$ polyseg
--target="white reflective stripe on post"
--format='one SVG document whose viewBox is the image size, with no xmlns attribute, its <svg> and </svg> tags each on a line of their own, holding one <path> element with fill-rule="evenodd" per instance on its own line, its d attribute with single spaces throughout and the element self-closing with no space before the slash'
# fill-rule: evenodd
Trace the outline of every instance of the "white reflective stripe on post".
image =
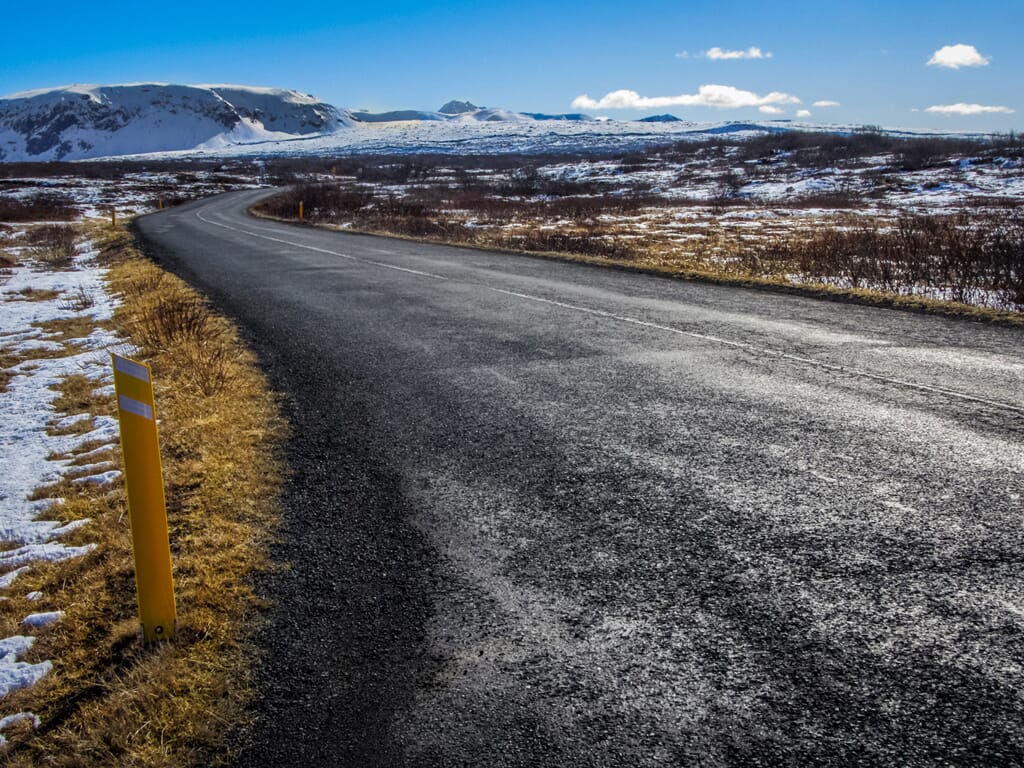
<svg viewBox="0 0 1024 768">
<path fill-rule="evenodd" d="M 113 354 L 115 370 L 146 382 L 150 381 L 149 371 L 146 367 L 135 362 Z"/>
<path fill-rule="evenodd" d="M 118 397 L 120 410 L 140 416 L 148 419 L 153 420 L 153 409 L 149 405 L 124 395 Z"/>
</svg>

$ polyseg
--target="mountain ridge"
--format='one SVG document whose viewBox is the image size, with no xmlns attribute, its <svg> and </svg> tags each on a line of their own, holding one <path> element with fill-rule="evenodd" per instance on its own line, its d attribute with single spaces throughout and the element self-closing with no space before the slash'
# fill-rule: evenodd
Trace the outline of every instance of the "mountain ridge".
<svg viewBox="0 0 1024 768">
<path fill-rule="evenodd" d="M 251 142 L 328 134 L 352 126 L 350 114 L 311 96 L 290 90 L 236 85 L 185 85 L 162 83 L 134 83 L 115 85 L 74 85 L 20 92 L 0 99 L 0 161 L 37 160 L 73 160 L 147 152 L 220 147 Z"/>
</svg>

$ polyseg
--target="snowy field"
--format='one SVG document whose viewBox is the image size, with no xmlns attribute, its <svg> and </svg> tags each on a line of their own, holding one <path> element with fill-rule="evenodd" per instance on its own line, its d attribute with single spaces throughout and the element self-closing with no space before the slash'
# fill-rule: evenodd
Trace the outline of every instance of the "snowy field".
<svg viewBox="0 0 1024 768">
<path fill-rule="evenodd" d="M 109 352 L 125 349 L 119 338 L 103 327 L 112 315 L 115 300 L 107 293 L 103 278 L 106 271 L 95 262 L 96 252 L 84 242 L 68 267 L 53 269 L 35 258 L 31 250 L 21 244 L 30 225 L 3 228 L 0 246 L 17 264 L 0 270 L 0 357 L 4 361 L 6 383 L 0 378 L 0 472 L 0 600 L 47 605 L 47 595 L 22 589 L 18 578 L 39 563 L 79 557 L 92 549 L 94 545 L 69 546 L 61 541 L 69 532 L 89 525 L 89 519 L 56 522 L 61 498 L 32 499 L 34 490 L 72 476 L 72 482 L 105 488 L 119 483 L 120 473 L 110 461 L 90 461 L 90 456 L 109 455 L 109 446 L 118 441 L 117 421 L 109 415 L 57 412 L 52 404 L 57 395 L 54 387 L 73 374 L 100 381 L 98 395 L 111 386 Z M 31 713 L 3 712 L 3 697 L 12 690 L 31 685 L 51 671 L 51 661 L 24 662 L 38 635 L 63 617 L 59 606 L 48 606 L 49 610 L 25 610 L 19 634 L 0 639 L 0 744 L 4 728 L 25 720 L 38 724 Z M 58 324 L 77 320 L 91 331 L 74 339 L 52 329 Z"/>
<path fill-rule="evenodd" d="M 301 138 L 233 143 L 216 142 L 196 149 L 129 156 L 139 159 L 271 157 L 322 156 L 336 154 L 537 154 L 629 152 L 680 141 L 701 141 L 716 137 L 741 139 L 766 133 L 791 130 L 845 132 L 856 131 L 860 126 L 831 125 L 826 126 L 788 121 L 764 121 L 759 123 L 678 121 L 658 123 L 634 121 L 599 120 L 582 122 L 521 120 L 484 122 L 469 120 L 440 122 L 410 121 L 355 125 L 332 133 Z M 885 132 L 893 138 L 936 135 L 963 137 L 971 134 L 929 134 L 893 129 Z"/>
</svg>

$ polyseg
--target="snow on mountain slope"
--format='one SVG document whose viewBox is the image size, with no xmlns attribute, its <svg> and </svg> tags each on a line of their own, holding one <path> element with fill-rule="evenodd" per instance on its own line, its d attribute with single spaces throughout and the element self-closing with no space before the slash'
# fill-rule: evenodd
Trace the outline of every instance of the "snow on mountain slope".
<svg viewBox="0 0 1024 768">
<path fill-rule="evenodd" d="M 855 125 L 824 125 L 787 121 L 698 123 L 689 120 L 659 121 L 620 121 L 577 114 L 526 113 L 478 106 L 466 101 L 451 101 L 437 111 L 406 110 L 376 114 L 343 110 L 294 91 L 226 85 L 171 85 L 150 83 L 112 86 L 77 86 L 20 93 L 0 99 L 0 162 L 67 160 L 121 156 L 144 157 L 218 157 L 303 155 L 340 152 L 397 153 L 533 153 L 630 151 L 655 144 L 704 139 L 721 134 L 744 137 L 791 130 L 828 131 L 845 134 L 858 129 Z M 905 131 L 886 130 L 892 136 L 916 135 Z"/>
<path fill-rule="evenodd" d="M 418 110 L 405 110 L 381 113 L 372 113 L 361 111 L 350 113 L 354 120 L 365 123 L 380 123 L 414 121 L 432 121 L 491 122 L 571 121 L 584 122 L 594 122 L 595 118 L 581 113 L 565 114 L 527 113 L 505 109 L 480 107 L 468 101 L 453 100 L 448 102 L 435 112 Z"/>
<path fill-rule="evenodd" d="M 81 85 L 20 93 L 0 99 L 0 162 L 70 160 L 131 154 L 196 149 L 217 149 L 254 142 L 277 141 L 328 134 L 353 124 L 349 116 L 337 108 L 295 91 L 228 85 L 178 85 L 147 83 L 109 86 Z"/>
</svg>

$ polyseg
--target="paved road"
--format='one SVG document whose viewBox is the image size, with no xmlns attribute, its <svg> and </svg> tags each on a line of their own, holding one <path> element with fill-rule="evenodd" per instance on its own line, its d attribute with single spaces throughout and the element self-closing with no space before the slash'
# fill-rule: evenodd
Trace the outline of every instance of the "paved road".
<svg viewBox="0 0 1024 768">
<path fill-rule="evenodd" d="M 141 219 L 140 227 L 162 261 L 204 290 L 241 325 L 286 404 L 294 430 L 282 539 L 274 555 L 292 566 L 259 585 L 275 602 L 261 640 L 268 652 L 258 673 L 263 698 L 239 765 L 470 766 L 1024 765 L 1024 332 L 911 314 L 655 278 L 550 261 L 298 228 L 249 218 L 243 211 L 256 192 L 227 195 Z"/>
</svg>

